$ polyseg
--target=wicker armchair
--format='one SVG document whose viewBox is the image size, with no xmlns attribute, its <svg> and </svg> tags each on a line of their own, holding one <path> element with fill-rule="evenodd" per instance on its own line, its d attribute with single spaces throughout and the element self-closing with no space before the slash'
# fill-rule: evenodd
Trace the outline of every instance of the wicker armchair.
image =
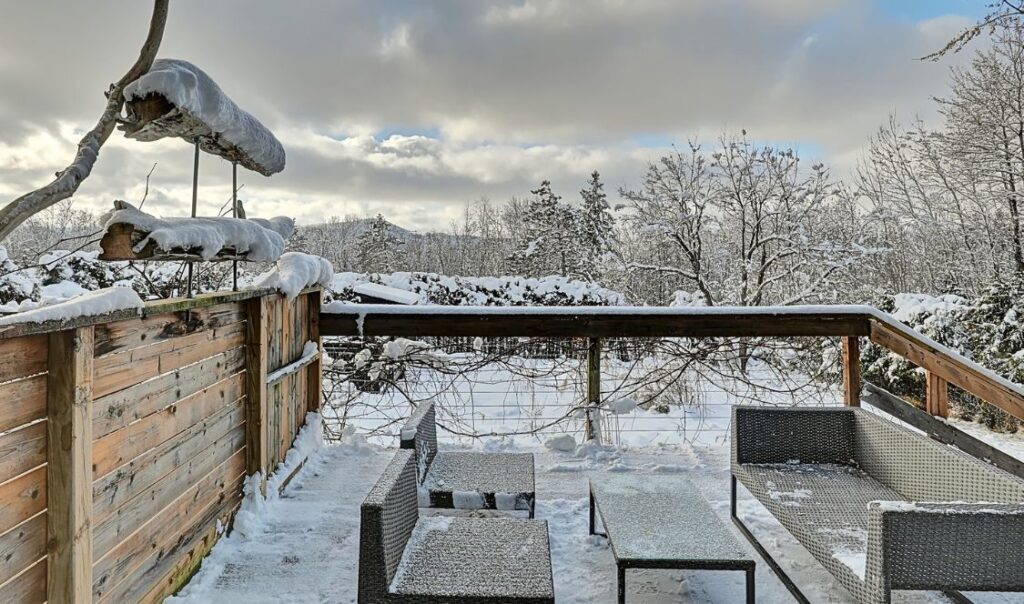
<svg viewBox="0 0 1024 604">
<path fill-rule="evenodd" d="M 740 481 L 837 580 L 865 603 L 889 603 L 892 590 L 1024 591 L 1024 575 L 1020 562 L 1024 557 L 1024 481 L 977 459 L 864 410 L 852 408 L 808 409 L 777 409 L 761 407 L 734 407 L 732 437 L 733 517 L 763 555 L 767 553 L 735 515 L 735 482 Z M 793 591 L 793 584 L 769 557 L 768 561 Z"/>
<path fill-rule="evenodd" d="M 546 521 L 500 518 L 418 517 L 416 463 L 413 451 L 404 450 L 397 453 L 362 504 L 361 511 L 358 598 L 359 604 L 439 604 L 443 603 L 510 604 L 554 604 L 554 591 L 547 525 Z"/>
<path fill-rule="evenodd" d="M 417 461 L 417 479 L 422 488 L 420 507 L 512 510 L 527 511 L 530 518 L 534 518 L 535 492 L 534 458 L 532 453 L 502 453 L 438 451 L 436 432 L 436 415 L 433 403 L 422 403 L 411 416 L 401 431 L 401 449 L 415 449 Z"/>
</svg>

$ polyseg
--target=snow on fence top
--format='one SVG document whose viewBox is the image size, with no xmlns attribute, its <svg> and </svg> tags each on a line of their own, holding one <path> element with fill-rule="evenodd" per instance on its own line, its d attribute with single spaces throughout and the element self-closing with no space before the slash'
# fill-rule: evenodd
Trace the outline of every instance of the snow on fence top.
<svg viewBox="0 0 1024 604">
<path fill-rule="evenodd" d="M 325 287 L 330 284 L 333 273 L 333 267 L 329 261 L 322 257 L 298 252 L 290 252 L 282 255 L 278 261 L 275 268 L 261 276 L 256 283 L 256 287 L 264 287 L 277 289 L 287 296 L 289 300 L 294 299 L 303 289 L 317 285 Z"/>
<path fill-rule="evenodd" d="M 0 326 L 28 323 L 43 323 L 51 321 L 67 321 L 81 317 L 101 315 L 117 311 L 132 309 L 143 309 L 144 303 L 136 292 L 126 287 L 113 287 L 89 292 L 62 302 L 22 312 L 0 317 Z"/>
<path fill-rule="evenodd" d="M 285 168 L 285 150 L 276 137 L 252 115 L 238 107 L 205 72 L 189 62 L 175 59 L 160 59 L 155 61 L 150 71 L 124 88 L 127 118 L 122 127 L 127 137 L 142 141 L 153 141 L 167 137 L 180 137 L 190 142 L 198 139 L 201 148 L 206 152 L 239 162 L 243 166 L 266 176 L 279 172 Z"/>
<path fill-rule="evenodd" d="M 101 260 L 123 260 L 143 258 L 158 255 L 198 255 L 204 260 L 211 260 L 219 255 L 256 262 L 273 262 L 280 258 L 288 239 L 294 230 L 294 221 L 287 217 L 277 217 L 267 220 L 223 217 L 175 218 L 158 218 L 137 209 L 126 202 L 116 201 L 114 211 L 104 216 L 107 232 L 100 244 L 104 251 Z M 125 233 L 111 227 L 124 224 L 132 227 L 133 233 Z M 131 250 L 127 249 L 120 237 L 130 236 Z"/>
</svg>

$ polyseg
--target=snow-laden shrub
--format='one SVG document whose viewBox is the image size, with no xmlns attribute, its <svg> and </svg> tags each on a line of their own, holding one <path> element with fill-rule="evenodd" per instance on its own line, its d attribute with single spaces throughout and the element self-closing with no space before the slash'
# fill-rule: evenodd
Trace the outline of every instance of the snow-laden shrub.
<svg viewBox="0 0 1024 604">
<path fill-rule="evenodd" d="M 38 300 L 40 295 L 39 283 L 31 274 L 19 268 L 15 262 L 9 258 L 7 251 L 4 247 L 0 247 L 0 304 L 17 303 L 26 300 Z"/>
<path fill-rule="evenodd" d="M 1024 332 L 1021 328 L 1024 317 L 1024 288 L 1019 284 L 999 284 L 991 287 L 979 297 L 972 300 L 953 294 L 934 296 L 922 294 L 899 294 L 883 298 L 877 306 L 897 319 L 941 344 L 1015 382 L 1024 383 Z M 864 378 L 899 396 L 923 404 L 926 390 L 925 371 L 885 347 L 869 344 L 863 349 L 861 358 Z M 965 420 L 978 421 L 993 429 L 1014 432 L 1020 424 L 1007 414 L 956 387 L 951 387 L 949 400 L 952 414 Z"/>
<path fill-rule="evenodd" d="M 537 279 L 521 277 L 457 277 L 428 273 L 397 272 L 389 274 L 336 273 L 327 294 L 329 300 L 354 300 L 359 297 L 351 289 L 361 283 L 376 283 L 417 294 L 420 298 L 419 304 L 453 305 L 458 306 L 572 306 L 593 305 L 606 306 L 627 304 L 625 297 L 618 293 L 591 282 L 581 281 L 559 276 L 551 276 Z"/>
<path fill-rule="evenodd" d="M 132 279 L 126 262 L 110 262 L 99 260 L 99 251 L 77 251 L 55 250 L 41 256 L 39 260 L 42 285 L 55 285 L 67 281 L 74 283 L 89 291 L 121 285 L 131 284 Z"/>
</svg>

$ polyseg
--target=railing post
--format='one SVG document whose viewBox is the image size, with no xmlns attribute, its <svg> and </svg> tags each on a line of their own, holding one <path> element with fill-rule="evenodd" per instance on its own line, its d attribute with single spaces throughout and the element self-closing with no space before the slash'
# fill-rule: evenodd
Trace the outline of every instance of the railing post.
<svg viewBox="0 0 1024 604">
<path fill-rule="evenodd" d="M 322 357 L 319 357 L 309 365 L 307 380 L 307 411 L 319 412 L 322 402 L 323 391 L 322 386 Z M 321 345 L 320 322 L 321 300 L 322 292 L 318 290 L 308 295 L 309 304 L 308 308 L 309 316 L 309 340 Z"/>
<path fill-rule="evenodd" d="M 947 381 L 938 375 L 930 371 L 926 371 L 926 410 L 930 415 L 946 418 L 948 417 L 948 395 L 949 385 Z"/>
<path fill-rule="evenodd" d="M 47 416 L 47 601 L 54 604 L 92 601 L 92 478 L 92 392 L 94 341 L 94 327 L 88 326 L 69 330 L 50 333 L 48 341 Z"/>
<path fill-rule="evenodd" d="M 268 365 L 268 343 L 269 297 L 265 295 L 246 301 L 247 319 L 246 365 L 246 441 L 247 475 L 252 475 L 258 472 L 263 475 L 261 490 L 266 495 L 266 482 L 268 443 L 267 409 L 266 400 Z"/>
<path fill-rule="evenodd" d="M 587 400 L 585 434 L 587 440 L 599 438 L 599 429 L 597 425 L 597 417 L 601 396 L 601 340 L 597 338 L 588 338 L 587 377 Z"/>
<path fill-rule="evenodd" d="M 859 337 L 855 336 L 845 336 L 842 340 L 842 348 L 844 404 L 851 407 L 860 407 L 861 380 L 860 351 Z"/>
</svg>

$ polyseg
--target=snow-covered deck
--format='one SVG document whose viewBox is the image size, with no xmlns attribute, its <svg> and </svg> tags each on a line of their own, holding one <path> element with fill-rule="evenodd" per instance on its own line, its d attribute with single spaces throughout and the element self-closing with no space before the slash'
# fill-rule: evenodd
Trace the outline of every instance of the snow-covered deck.
<svg viewBox="0 0 1024 604">
<path fill-rule="evenodd" d="M 359 505 L 396 450 L 372 446 L 358 440 L 328 447 L 313 456 L 282 496 L 260 508 L 257 522 L 248 517 L 242 528 L 218 544 L 195 577 L 174 602 L 355 602 L 359 540 Z M 582 447 L 575 452 L 557 452 L 536 448 L 537 517 L 549 521 L 557 600 L 562 603 L 615 602 L 615 565 L 610 549 L 602 538 L 588 535 L 587 477 L 630 472 L 657 476 L 685 474 L 728 523 L 728 446 L 724 442 L 649 449 L 618 450 L 610 448 Z M 630 572 L 627 596 L 631 602 L 657 603 L 680 602 L 723 603 L 740 601 L 744 589 L 742 573 L 655 570 Z M 855 602 L 765 510 L 741 492 L 740 513 L 816 603 L 844 603 Z M 760 560 L 757 573 L 758 602 L 792 603 L 789 593 Z M 895 602 L 947 602 L 938 594 L 898 593 Z M 977 603 L 1023 602 L 1024 596 L 971 594 Z M 524 450 L 492 442 L 483 447 L 492 450 Z"/>
</svg>

